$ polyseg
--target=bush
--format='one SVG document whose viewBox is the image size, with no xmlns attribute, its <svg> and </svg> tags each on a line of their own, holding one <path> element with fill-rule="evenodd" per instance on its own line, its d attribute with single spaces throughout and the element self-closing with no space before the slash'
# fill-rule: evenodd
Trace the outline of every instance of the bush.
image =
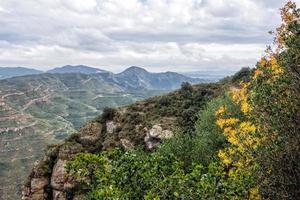
<svg viewBox="0 0 300 200">
<path fill-rule="evenodd" d="M 115 110 L 117 109 L 107 107 L 103 109 L 103 114 L 102 112 L 101 118 L 102 122 L 107 122 L 105 121 L 113 120 L 113 119 L 115 116 L 117 111 Z"/>
<path fill-rule="evenodd" d="M 232 82 L 235 83 L 239 84 L 241 82 L 249 82 L 251 78 L 251 69 L 248 67 L 243 67 L 243 68 L 232 76 Z"/>
<path fill-rule="evenodd" d="M 210 101 L 207 105 L 204 110 L 200 111 L 198 115 L 198 120 L 195 124 L 195 137 L 193 143 L 194 149 L 192 153 L 195 157 L 194 160 L 197 160 L 206 166 L 210 163 L 211 159 L 216 153 L 220 149 L 224 147 L 226 143 L 226 139 L 221 130 L 215 123 L 216 119 L 216 115 L 215 114 L 221 106 L 225 106 L 227 110 L 229 110 L 239 115 L 240 111 L 238 106 L 234 105 L 230 99 L 230 97 L 226 94 L 225 96 L 216 98 Z"/>
</svg>

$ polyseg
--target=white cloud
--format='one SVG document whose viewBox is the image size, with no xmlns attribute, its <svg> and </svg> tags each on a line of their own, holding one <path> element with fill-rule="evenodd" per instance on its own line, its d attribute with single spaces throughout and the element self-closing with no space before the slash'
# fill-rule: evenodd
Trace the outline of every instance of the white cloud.
<svg viewBox="0 0 300 200">
<path fill-rule="evenodd" d="M 276 28 L 280 22 L 279 7 L 283 5 L 286 0 L 142 0 L 128 0 L 124 1 L 116 0 L 29 0 L 25 1 L 11 0 L 0 0 L 0 66 L 28 66 L 43 69 L 66 64 L 85 64 L 104 68 L 109 70 L 118 71 L 130 65 L 138 65 L 153 71 L 168 70 L 178 71 L 193 70 L 200 70 L 214 67 L 221 70 L 228 69 L 237 69 L 243 66 L 253 66 L 258 58 L 264 53 L 264 47 L 272 42 L 272 37 L 267 32 Z M 300 4 L 300 0 L 296 1 Z"/>
<path fill-rule="evenodd" d="M 63 0 L 63 3 L 68 7 L 75 10 L 76 11 L 82 12 L 83 11 L 90 11 L 96 8 L 97 4 L 97 1 L 95 0 Z"/>
</svg>

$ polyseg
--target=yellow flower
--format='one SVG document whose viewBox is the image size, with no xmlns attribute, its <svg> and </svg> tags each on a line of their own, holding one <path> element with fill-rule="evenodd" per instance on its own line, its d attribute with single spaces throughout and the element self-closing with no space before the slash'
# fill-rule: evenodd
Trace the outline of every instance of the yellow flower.
<svg viewBox="0 0 300 200">
<path fill-rule="evenodd" d="M 225 108 L 226 107 L 222 106 L 216 111 L 215 115 L 217 116 L 221 115 L 225 113 Z"/>
<path fill-rule="evenodd" d="M 223 119 L 218 119 L 216 122 L 217 125 L 221 128 L 223 128 L 225 124 L 225 120 Z"/>
<path fill-rule="evenodd" d="M 216 122 L 217 125 L 221 128 L 227 127 L 235 124 L 240 121 L 238 120 L 240 119 L 234 118 L 229 118 L 227 119 L 218 119 Z"/>
<path fill-rule="evenodd" d="M 264 73 L 260 70 L 258 69 L 257 69 L 256 69 L 254 73 L 253 79 L 258 79 L 256 78 Z"/>
<path fill-rule="evenodd" d="M 256 131 L 256 127 L 252 124 L 249 122 L 242 122 L 240 125 L 241 132 L 242 131 L 248 133 L 254 133 Z"/>
<path fill-rule="evenodd" d="M 250 107 L 250 106 L 246 101 L 242 101 L 241 104 L 241 111 L 246 114 L 247 113 L 249 112 L 251 108 Z"/>
<path fill-rule="evenodd" d="M 254 200 L 261 200 L 262 199 L 259 193 L 259 191 L 257 187 L 250 189 L 250 194 L 249 199 Z"/>
<path fill-rule="evenodd" d="M 228 157 L 224 151 L 220 150 L 218 153 L 218 155 L 222 162 L 223 163 L 227 166 L 231 164 L 232 163 L 232 159 L 231 161 L 230 157 Z"/>
</svg>

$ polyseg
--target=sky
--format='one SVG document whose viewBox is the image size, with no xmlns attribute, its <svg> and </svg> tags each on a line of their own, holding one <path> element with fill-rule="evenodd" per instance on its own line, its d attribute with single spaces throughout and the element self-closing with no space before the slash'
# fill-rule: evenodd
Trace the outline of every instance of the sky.
<svg viewBox="0 0 300 200">
<path fill-rule="evenodd" d="M 286 0 L 21 0 L 0 0 L 0 66 L 5 67 L 21 66 L 44 70 L 59 66 L 82 64 L 117 72 L 121 71 L 130 66 L 140 66 L 154 72 L 163 71 L 204 71 L 208 70 L 219 71 L 234 71 L 247 66 L 252 67 L 263 54 L 266 46 L 272 43 L 274 37 L 267 32 L 274 29 L 280 24 L 280 13 L 279 8 L 285 4 Z M 294 1 L 300 6 L 300 0 Z"/>
</svg>

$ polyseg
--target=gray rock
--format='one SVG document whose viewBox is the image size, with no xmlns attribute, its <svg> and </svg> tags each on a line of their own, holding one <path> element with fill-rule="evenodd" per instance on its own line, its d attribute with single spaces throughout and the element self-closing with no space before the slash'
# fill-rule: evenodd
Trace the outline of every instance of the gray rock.
<svg viewBox="0 0 300 200">
<path fill-rule="evenodd" d="M 49 184 L 49 180 L 47 178 L 43 178 L 44 177 L 40 178 L 33 178 L 31 181 L 31 192 L 34 193 L 43 193 L 45 186 L 47 186 Z"/>
<path fill-rule="evenodd" d="M 123 147 L 127 150 L 133 149 L 134 147 L 134 146 L 129 140 L 125 139 L 121 139 L 120 141 Z"/>
<path fill-rule="evenodd" d="M 66 200 L 66 193 L 61 191 L 53 190 L 53 200 Z"/>
<path fill-rule="evenodd" d="M 65 174 L 66 176 L 65 164 L 66 164 L 64 160 L 60 159 L 58 159 L 58 160 L 54 166 L 51 178 L 51 187 L 55 189 L 56 190 L 63 191 L 64 189 L 64 182 L 65 184 L 66 180 Z"/>
<path fill-rule="evenodd" d="M 106 130 L 108 134 L 113 134 L 115 131 L 117 127 L 117 124 L 113 121 L 109 121 L 107 122 L 106 123 Z"/>
<path fill-rule="evenodd" d="M 159 125 L 154 125 L 146 134 L 144 141 L 146 145 L 147 149 L 152 150 L 158 145 L 160 144 L 161 139 L 168 139 L 172 137 L 173 137 L 173 132 L 169 130 L 163 130 L 163 128 Z"/>
<path fill-rule="evenodd" d="M 85 125 L 85 126 L 80 129 L 79 135 L 79 139 L 80 143 L 85 144 L 87 144 L 95 142 L 101 137 L 101 132 L 102 128 L 101 124 L 97 122 L 92 122 L 94 123 L 89 123 Z"/>
</svg>

